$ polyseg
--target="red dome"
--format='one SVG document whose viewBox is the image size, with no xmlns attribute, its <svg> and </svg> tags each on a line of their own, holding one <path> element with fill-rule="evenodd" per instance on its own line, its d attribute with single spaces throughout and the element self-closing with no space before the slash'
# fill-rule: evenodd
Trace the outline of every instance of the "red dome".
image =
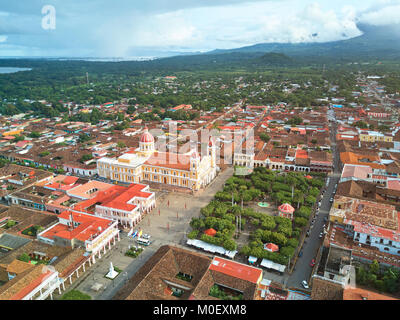
<svg viewBox="0 0 400 320">
<path fill-rule="evenodd" d="M 291 204 L 286 203 L 278 207 L 278 210 L 285 213 L 293 213 L 295 209 L 290 205 Z"/>
<path fill-rule="evenodd" d="M 150 143 L 154 142 L 154 138 L 151 133 L 148 132 L 148 128 L 146 127 L 145 126 L 144 132 L 141 137 L 140 140 L 140 142 L 145 143 Z"/>
</svg>

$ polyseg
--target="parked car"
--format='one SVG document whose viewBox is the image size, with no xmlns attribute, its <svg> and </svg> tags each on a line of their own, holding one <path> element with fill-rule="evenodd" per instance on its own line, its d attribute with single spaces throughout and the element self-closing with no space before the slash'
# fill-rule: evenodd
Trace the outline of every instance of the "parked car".
<svg viewBox="0 0 400 320">
<path fill-rule="evenodd" d="M 310 263 L 310 267 L 314 267 L 315 265 L 315 259 L 312 259 Z"/>
<path fill-rule="evenodd" d="M 324 234 L 323 233 L 322 231 L 319 235 L 319 238 L 322 238 Z"/>
<path fill-rule="evenodd" d="M 306 236 L 307 237 L 311 236 L 310 235 L 310 231 L 311 230 L 307 231 Z"/>
<path fill-rule="evenodd" d="M 302 285 L 305 289 L 309 289 L 308 283 L 305 281 L 307 280 L 303 280 L 301 284 L 302 284 Z"/>
<path fill-rule="evenodd" d="M 332 203 L 334 199 L 332 198 L 330 198 L 329 202 L 330 200 L 330 203 Z"/>
<path fill-rule="evenodd" d="M 328 220 L 328 218 L 326 217 L 324 217 L 324 222 L 327 222 Z"/>
<path fill-rule="evenodd" d="M 142 238 L 149 240 L 151 237 L 149 234 L 146 234 L 142 235 Z"/>
<path fill-rule="evenodd" d="M 136 238 L 136 242 L 141 245 L 148 246 L 152 243 L 150 240 L 141 238 L 138 238 L 137 240 Z"/>
<path fill-rule="evenodd" d="M 304 254 L 303 253 L 301 250 L 298 255 L 298 257 L 300 257 Z"/>
</svg>

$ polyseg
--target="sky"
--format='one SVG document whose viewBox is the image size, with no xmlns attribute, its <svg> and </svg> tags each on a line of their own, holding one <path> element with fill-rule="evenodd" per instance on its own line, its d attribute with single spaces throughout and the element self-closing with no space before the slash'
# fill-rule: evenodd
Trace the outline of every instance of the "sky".
<svg viewBox="0 0 400 320">
<path fill-rule="evenodd" d="M 258 43 L 275 42 L 327 42 L 355 37 L 362 34 L 356 23 L 366 23 L 374 25 L 400 24 L 400 0 L 234 0 L 57 0 L 0 0 L 0 57 L 16 56 L 73 57 L 121 57 L 158 56 L 163 52 L 202 52 L 217 49 L 231 49 Z"/>
</svg>

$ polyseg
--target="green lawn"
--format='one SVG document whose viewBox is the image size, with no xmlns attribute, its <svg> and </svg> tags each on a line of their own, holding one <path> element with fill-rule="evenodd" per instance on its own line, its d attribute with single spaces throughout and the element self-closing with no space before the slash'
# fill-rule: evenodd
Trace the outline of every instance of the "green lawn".
<svg viewBox="0 0 400 320">
<path fill-rule="evenodd" d="M 62 296 L 61 299 L 62 300 L 90 300 L 92 299 L 91 296 L 88 295 L 83 293 L 78 290 L 72 290 Z"/>
</svg>

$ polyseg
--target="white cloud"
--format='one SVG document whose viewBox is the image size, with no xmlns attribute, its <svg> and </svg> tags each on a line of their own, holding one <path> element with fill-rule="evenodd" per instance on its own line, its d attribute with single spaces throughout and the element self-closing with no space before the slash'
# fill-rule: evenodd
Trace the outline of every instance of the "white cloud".
<svg viewBox="0 0 400 320">
<path fill-rule="evenodd" d="M 361 14 L 359 18 L 360 22 L 362 22 L 374 25 L 378 25 L 399 24 L 400 22 L 400 1 L 380 1 L 382 7 L 379 7 L 374 10 L 369 10 Z"/>
<path fill-rule="evenodd" d="M 4 35 L 0 35 L 0 43 L 6 42 L 8 38 L 8 36 Z"/>
<path fill-rule="evenodd" d="M 128 56 L 140 49 L 175 51 L 203 51 L 217 48 L 226 49 L 266 42 L 321 42 L 339 40 L 354 37 L 361 34 L 356 25 L 358 21 L 376 24 L 387 24 L 400 21 L 400 0 L 258 0 L 149 0 L 145 1 L 117 0 L 111 2 L 107 0 L 69 1 L 53 0 L 57 11 L 57 29 L 52 32 L 45 32 L 41 27 L 41 9 L 42 0 L 22 0 L 13 2 L 4 0 L 0 0 L 3 4 L 0 13 L 0 34 L 8 36 L 0 49 L 0 56 L 5 44 L 26 47 L 27 54 L 32 54 L 33 49 L 45 55 L 53 52 L 58 55 Z"/>
<path fill-rule="evenodd" d="M 112 38 L 108 48 L 118 48 L 121 55 L 126 48 L 138 47 L 189 47 L 195 50 L 222 48 L 233 48 L 263 42 L 299 42 L 330 41 L 348 38 L 360 35 L 355 22 L 355 11 L 353 7 L 347 5 L 337 12 L 330 8 L 326 9 L 316 2 L 311 2 L 299 4 L 297 0 L 289 0 L 281 2 L 270 1 L 198 8 L 180 10 L 161 14 L 138 17 L 128 27 L 125 23 L 121 25 L 126 29 L 112 27 L 102 28 L 101 34 L 108 31 L 119 35 Z"/>
</svg>

